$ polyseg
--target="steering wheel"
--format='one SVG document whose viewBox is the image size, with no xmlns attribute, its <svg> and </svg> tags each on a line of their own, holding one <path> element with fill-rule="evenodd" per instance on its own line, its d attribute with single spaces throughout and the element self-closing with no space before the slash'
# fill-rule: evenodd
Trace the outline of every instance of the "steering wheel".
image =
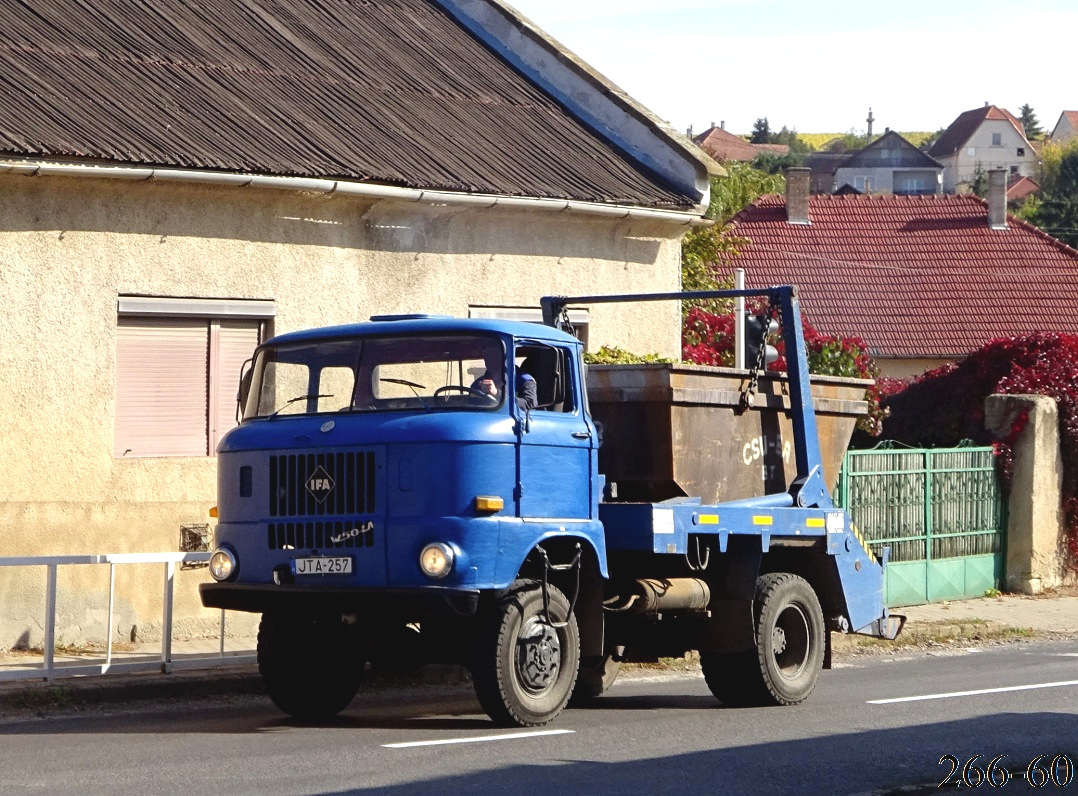
<svg viewBox="0 0 1078 796">
<path fill-rule="evenodd" d="M 447 401 L 446 393 L 452 392 L 456 392 L 483 399 L 488 403 L 495 405 L 498 401 L 497 397 L 483 391 L 477 388 L 463 385 L 447 385 L 436 389 L 433 393 L 433 397 L 437 399 L 440 398 L 443 403 Z"/>
</svg>

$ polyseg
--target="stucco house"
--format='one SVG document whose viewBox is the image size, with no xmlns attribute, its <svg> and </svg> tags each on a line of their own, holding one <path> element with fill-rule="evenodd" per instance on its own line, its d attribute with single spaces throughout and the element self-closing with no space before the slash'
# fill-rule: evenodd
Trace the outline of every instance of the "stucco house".
<svg viewBox="0 0 1078 796">
<path fill-rule="evenodd" d="M 928 154 L 943 165 L 943 192 L 949 194 L 967 192 L 978 174 L 1001 168 L 1013 175 L 1033 177 L 1038 159 L 1035 150 L 1026 137 L 1021 122 L 1007 110 L 986 103 L 984 107 L 964 112 L 956 118 L 929 150 Z"/>
<path fill-rule="evenodd" d="M 1006 214 L 1006 173 L 1000 169 L 989 173 L 990 189 L 987 201 L 974 195 L 872 195 L 810 196 L 807 168 L 788 172 L 786 196 L 763 196 L 732 219 L 734 233 L 749 239 L 732 265 L 745 269 L 749 287 L 791 283 L 797 285 L 806 317 L 823 333 L 862 337 L 886 377 L 905 378 L 964 357 L 992 339 L 1050 330 L 1078 334 L 1078 252 L 1036 228 Z"/>
<path fill-rule="evenodd" d="M 872 142 L 863 149 L 851 154 L 835 168 L 832 193 L 847 185 L 862 193 L 877 193 L 901 195 L 916 195 L 940 193 L 942 188 L 943 164 L 918 149 L 898 133 L 888 129 L 884 135 Z"/>
<path fill-rule="evenodd" d="M 1047 138 L 1056 143 L 1063 143 L 1071 139 L 1078 134 L 1078 111 L 1063 111 L 1060 116 L 1055 126 Z"/>
<path fill-rule="evenodd" d="M 165 0 L 122 0 L 93 8 L 68 0 L 28 4 L 0 2 L 0 272 L 0 390 L 7 398 L 0 438 L 0 521 L 6 529 L 0 556 L 176 551 L 181 526 L 207 523 L 216 488 L 215 444 L 234 423 L 239 368 L 261 339 L 286 330 L 366 319 L 377 313 L 416 312 L 537 319 L 541 295 L 674 290 L 679 286 L 680 237 L 707 209 L 709 176 L 721 169 L 699 149 L 499 0 L 373 0 L 361 3 L 224 1 L 204 12 Z M 115 623 L 104 629 L 107 575 L 86 567 L 66 573 L 59 585 L 58 616 L 70 642 L 99 634 L 151 633 L 162 601 L 157 569 L 117 583 Z M 615 342 L 632 350 L 679 351 L 679 309 L 672 305 L 641 313 L 604 304 L 572 310 L 594 346 Z M 43 617 L 41 570 L 0 568 L 0 645 L 40 642 Z M 213 620 L 195 594 L 204 570 L 177 573 L 177 621 Z"/>
</svg>

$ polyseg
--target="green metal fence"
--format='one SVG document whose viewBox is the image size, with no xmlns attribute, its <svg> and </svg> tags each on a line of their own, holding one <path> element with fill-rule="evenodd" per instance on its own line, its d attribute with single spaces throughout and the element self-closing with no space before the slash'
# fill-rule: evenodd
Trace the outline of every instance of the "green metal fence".
<svg viewBox="0 0 1078 796">
<path fill-rule="evenodd" d="M 836 501 L 849 511 L 853 521 L 873 548 L 891 547 L 885 583 L 885 601 L 889 606 L 910 605 L 983 595 L 987 589 L 999 587 L 1003 573 L 1005 534 L 1005 508 L 991 447 L 962 447 L 950 449 L 885 449 L 849 451 L 845 456 Z"/>
</svg>

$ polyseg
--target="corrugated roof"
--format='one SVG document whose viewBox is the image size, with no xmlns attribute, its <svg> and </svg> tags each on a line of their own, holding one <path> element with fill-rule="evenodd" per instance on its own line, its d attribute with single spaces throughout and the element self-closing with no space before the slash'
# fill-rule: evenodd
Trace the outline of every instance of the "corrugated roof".
<svg viewBox="0 0 1078 796">
<path fill-rule="evenodd" d="M 53 0 L 30 3 L 0 1 L 0 153 L 19 156 L 91 158 L 127 164 L 359 180 L 409 187 L 630 204 L 647 207 L 690 208 L 696 200 L 668 187 L 596 135 L 467 32 L 430 0 L 226 0 L 199 5 L 177 0 Z"/>
<path fill-rule="evenodd" d="M 1078 252 L 1025 223 L 1010 217 L 1007 231 L 991 230 L 987 223 L 987 203 L 977 196 L 815 196 L 810 198 L 810 225 L 787 224 L 784 197 L 764 196 L 733 219 L 735 233 L 751 240 L 734 263 L 746 269 L 750 285 L 797 284 L 805 313 L 822 332 L 862 336 L 875 357 L 952 357 L 965 355 L 994 338 L 1048 331 L 1078 333 Z"/>
</svg>

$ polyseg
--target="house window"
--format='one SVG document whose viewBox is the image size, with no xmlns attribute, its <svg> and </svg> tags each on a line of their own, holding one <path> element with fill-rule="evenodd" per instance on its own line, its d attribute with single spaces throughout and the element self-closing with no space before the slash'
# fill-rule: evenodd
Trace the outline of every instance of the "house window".
<svg viewBox="0 0 1078 796">
<path fill-rule="evenodd" d="M 471 306 L 469 310 L 469 318 L 484 318 L 528 322 L 541 324 L 543 322 L 541 309 L 532 307 L 515 307 Z M 588 309 L 579 309 L 569 308 L 568 312 L 569 320 L 573 327 L 575 336 L 584 343 L 584 349 L 587 350 L 590 315 Z"/>
<path fill-rule="evenodd" d="M 114 456 L 127 457 L 212 456 L 222 435 L 236 424 L 236 400 L 241 367 L 266 335 L 275 312 L 273 301 L 176 299 L 149 297 L 120 297 L 118 304 L 115 394 Z"/>
<path fill-rule="evenodd" d="M 1002 137 L 1001 133 L 992 133 L 992 146 L 1002 146 Z"/>
<path fill-rule="evenodd" d="M 1022 157 L 1024 157 L 1025 153 L 1025 149 L 1024 147 L 1021 147 L 1017 148 L 1017 156 Z"/>
<path fill-rule="evenodd" d="M 1012 165 L 1008 168 L 1010 169 L 1010 174 L 1014 175 L 1018 173 L 1019 167 L 1016 165 Z"/>
<path fill-rule="evenodd" d="M 854 181 L 854 187 L 863 193 L 871 192 L 873 185 L 872 178 L 865 176 L 855 176 Z"/>
</svg>

